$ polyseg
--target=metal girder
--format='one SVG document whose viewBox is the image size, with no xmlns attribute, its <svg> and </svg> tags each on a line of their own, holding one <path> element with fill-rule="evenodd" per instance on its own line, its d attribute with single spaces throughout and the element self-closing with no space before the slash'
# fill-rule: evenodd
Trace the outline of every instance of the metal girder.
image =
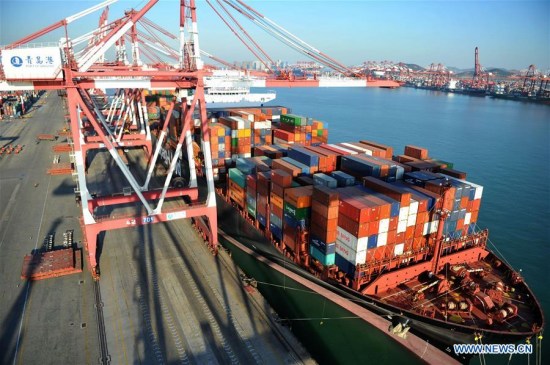
<svg viewBox="0 0 550 365">
<path fill-rule="evenodd" d="M 161 148 L 167 133 L 167 129 L 169 125 L 169 122 L 171 118 L 175 104 L 175 102 L 172 102 L 169 110 L 166 117 L 161 131 L 158 137 L 156 146 L 154 152 L 152 156 L 149 160 L 148 166 L 148 170 L 145 182 L 143 186 L 142 185 L 142 190 L 147 190 L 148 188 L 152 173 L 157 162 L 158 157 L 160 153 Z"/>
<path fill-rule="evenodd" d="M 167 190 L 176 166 L 182 147 L 187 131 L 189 131 L 191 127 L 192 120 L 192 116 L 195 106 L 200 102 L 196 99 L 194 99 L 191 107 L 187 107 L 187 104 L 184 102 L 182 106 L 182 113 L 181 117 L 183 120 L 183 128 L 180 136 L 177 143 L 175 151 L 172 158 L 164 185 L 163 190 L 161 195 L 157 206 L 154 211 L 155 215 L 156 214 L 160 213 L 164 202 L 165 195 Z"/>
<path fill-rule="evenodd" d="M 75 60 L 74 44 L 68 41 L 60 45 L 66 51 L 62 66 L 64 79 L 48 81 L 40 80 L 0 80 L 0 89 L 5 87 L 12 90 L 66 89 L 74 153 L 78 191 L 82 208 L 82 225 L 90 266 L 95 275 L 97 267 L 97 233 L 108 230 L 200 216 L 207 216 L 210 232 L 209 241 L 215 250 L 217 246 L 217 214 L 215 202 L 209 134 L 204 97 L 204 72 L 200 71 L 201 64 L 195 1 L 180 1 L 182 16 L 180 27 L 181 41 L 191 60 L 189 69 L 174 69 L 168 66 L 155 68 L 123 65 L 119 59 L 113 64 L 105 64 L 102 59 L 107 49 L 116 44 L 118 51 L 123 51 L 126 36 L 131 32 L 134 48 L 134 61 L 139 58 L 137 24 L 140 20 L 148 26 L 162 32 L 160 28 L 143 17 L 159 0 L 149 0 L 141 10 L 128 12 L 121 18 L 107 24 L 106 12 L 102 15 L 98 29 L 77 39 L 82 42 L 90 41 Z M 170 117 L 167 118 L 154 153 L 151 146 L 151 136 L 145 99 L 141 89 L 158 90 L 192 89 L 194 93 L 193 108 L 183 102 L 181 115 L 183 126 L 162 190 L 149 191 L 150 180 L 162 146 L 165 141 Z M 92 196 L 88 190 L 86 179 L 86 157 L 89 149 L 106 149 L 133 190 L 130 194 L 101 197 Z M 198 204 L 198 187 L 193 156 L 193 114 L 196 108 L 200 109 L 202 128 L 202 145 L 204 150 L 208 192 L 208 199 Z M 149 165 L 145 184 L 141 187 L 116 150 L 126 146 L 145 146 L 148 150 Z M 112 206 L 140 202 L 147 214 L 134 214 L 128 217 L 97 217 L 94 212 L 98 206 Z M 190 173 L 189 187 L 181 189 L 168 188 L 183 146 L 185 142 Z M 65 40 L 69 39 L 66 24 L 116 1 L 109 0 L 57 23 L 15 43 L 20 45 L 65 25 Z M 90 96 L 88 89 L 111 89 L 119 89 L 105 114 Z M 163 209 L 164 199 L 189 196 L 193 202 L 190 206 L 179 207 L 175 209 Z M 183 42 L 184 19 L 191 17 L 189 29 L 190 43 Z M 82 115 L 86 116 L 97 136 L 86 136 Z M 127 122 L 132 124 L 130 135 L 125 133 Z M 184 9 L 190 10 L 190 15 L 185 13 Z M 173 51 L 172 56 L 180 55 Z M 169 112 L 173 113 L 174 104 Z"/>
</svg>

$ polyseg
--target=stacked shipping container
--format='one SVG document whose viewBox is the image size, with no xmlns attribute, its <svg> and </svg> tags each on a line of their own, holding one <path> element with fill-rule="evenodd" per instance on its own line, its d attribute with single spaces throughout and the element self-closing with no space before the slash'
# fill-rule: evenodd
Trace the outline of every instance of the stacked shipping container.
<svg viewBox="0 0 550 365">
<path fill-rule="evenodd" d="M 235 158 L 237 169 L 229 169 L 228 197 L 258 222 L 260 226 L 287 249 L 300 256 L 306 253 L 326 267 L 334 265 L 351 277 L 362 274 L 358 267 L 428 251 L 436 236 L 440 219 L 438 212 L 443 209 L 449 212 L 444 229 L 445 237 L 450 241 L 474 232 L 483 187 L 458 178 L 466 174 L 447 168 L 448 164 L 429 159 L 427 149 L 407 145 L 404 154 L 397 157 L 402 163 L 391 160 L 393 152 L 391 147 L 368 141 L 308 146 L 306 141 L 299 143 L 294 140 L 279 141 L 279 145 L 261 145 L 254 148 L 255 158 Z M 304 127 L 308 119 L 292 115 L 281 115 L 282 124 Z M 420 170 L 421 166 L 430 165 L 428 169 Z M 437 173 L 438 169 L 451 175 Z"/>
<path fill-rule="evenodd" d="M 324 129 L 323 123 L 309 118 L 292 114 L 282 114 L 280 117 L 280 124 L 278 128 L 273 131 L 273 143 L 300 143 L 306 146 L 309 146 L 313 144 L 324 143 L 328 140 L 328 130 Z"/>
</svg>

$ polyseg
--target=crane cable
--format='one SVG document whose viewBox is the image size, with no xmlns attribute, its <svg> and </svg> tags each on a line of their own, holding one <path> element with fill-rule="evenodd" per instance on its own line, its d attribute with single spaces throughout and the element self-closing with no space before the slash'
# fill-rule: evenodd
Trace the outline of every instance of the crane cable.
<svg viewBox="0 0 550 365">
<path fill-rule="evenodd" d="M 226 25 L 241 42 L 248 48 L 250 52 L 252 52 L 254 56 L 258 58 L 260 61 L 266 68 L 271 70 L 267 63 L 263 58 L 259 56 L 241 36 L 229 23 L 220 13 L 213 5 L 209 0 L 206 0 L 207 4 L 211 7 L 218 16 Z M 224 9 L 227 13 L 227 10 L 222 5 L 222 9 Z"/>
<path fill-rule="evenodd" d="M 353 73 L 353 71 L 345 66 L 304 41 L 288 31 L 274 22 L 268 18 L 264 16 L 254 9 L 247 5 L 241 0 L 236 0 L 243 8 L 247 9 L 249 13 L 253 13 L 258 18 L 267 24 L 277 32 L 290 40 L 294 39 L 293 42 L 297 42 L 301 44 L 306 48 L 324 58 L 331 64 L 335 67 L 337 66 L 342 69 L 349 73 Z M 230 1 L 234 2 L 235 0 L 230 0 Z M 227 2 L 228 0 L 223 0 Z"/>
<path fill-rule="evenodd" d="M 344 66 L 334 61 L 316 49 L 269 20 L 262 16 L 258 16 L 259 13 L 250 10 L 232 1 L 226 0 L 222 0 L 226 3 L 261 28 L 277 39 L 300 53 L 302 53 L 309 57 L 318 61 L 324 65 L 342 74 L 352 73 L 352 71 Z M 298 41 L 291 40 L 291 37 L 298 40 Z M 284 33 L 290 34 L 290 37 L 285 35 Z"/>
</svg>

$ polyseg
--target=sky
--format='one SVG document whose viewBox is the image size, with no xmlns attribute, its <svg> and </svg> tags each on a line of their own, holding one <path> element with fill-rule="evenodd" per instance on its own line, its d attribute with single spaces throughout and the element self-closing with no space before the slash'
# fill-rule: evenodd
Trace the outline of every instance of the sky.
<svg viewBox="0 0 550 365">
<path fill-rule="evenodd" d="M 474 48 L 479 47 L 480 63 L 487 68 L 496 67 L 523 70 L 533 63 L 542 71 L 550 70 L 550 1 L 508 1 L 504 0 L 494 1 L 419 1 L 388 1 L 268 0 L 248 0 L 247 3 L 265 16 L 320 50 L 346 65 L 357 65 L 367 61 L 388 61 L 412 63 L 425 67 L 433 63 L 465 69 L 474 68 Z M 0 44 L 8 44 L 62 19 L 94 5 L 101 1 L 21 0 L 0 0 Z M 197 13 L 201 49 L 230 62 L 256 59 L 237 39 L 204 0 L 197 0 Z M 236 18 L 273 58 L 290 61 L 305 60 L 306 56 L 297 53 L 268 35 L 248 20 L 237 14 Z M 161 0 L 146 17 L 177 34 L 179 25 L 178 12 L 179 0 Z M 98 27 L 99 11 L 69 25 L 69 36 L 75 37 Z M 110 19 L 121 17 L 125 9 L 143 7 L 145 0 L 121 0 L 110 7 Z M 38 40 L 44 41 L 57 41 L 63 34 L 59 31 Z"/>
</svg>

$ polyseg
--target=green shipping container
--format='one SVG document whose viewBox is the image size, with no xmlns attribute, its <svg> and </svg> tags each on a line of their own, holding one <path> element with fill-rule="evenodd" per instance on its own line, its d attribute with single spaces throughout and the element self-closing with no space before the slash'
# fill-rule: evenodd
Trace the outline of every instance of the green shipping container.
<svg viewBox="0 0 550 365">
<path fill-rule="evenodd" d="M 246 175 L 244 175 L 241 171 L 236 168 L 230 168 L 229 171 L 229 178 L 233 181 L 239 186 L 245 189 L 246 189 Z"/>
<path fill-rule="evenodd" d="M 309 219 L 311 214 L 311 208 L 307 207 L 308 208 L 297 208 L 292 205 L 292 204 L 285 202 L 284 203 L 284 212 L 290 215 L 294 218 L 298 220 L 307 219 Z"/>
<path fill-rule="evenodd" d="M 237 147 L 238 145 L 238 138 L 232 138 L 231 141 L 231 146 L 233 147 Z"/>
<path fill-rule="evenodd" d="M 283 123 L 296 126 L 301 126 L 306 125 L 306 118 L 299 116 L 291 114 L 284 114 L 280 116 L 280 121 Z"/>
</svg>

